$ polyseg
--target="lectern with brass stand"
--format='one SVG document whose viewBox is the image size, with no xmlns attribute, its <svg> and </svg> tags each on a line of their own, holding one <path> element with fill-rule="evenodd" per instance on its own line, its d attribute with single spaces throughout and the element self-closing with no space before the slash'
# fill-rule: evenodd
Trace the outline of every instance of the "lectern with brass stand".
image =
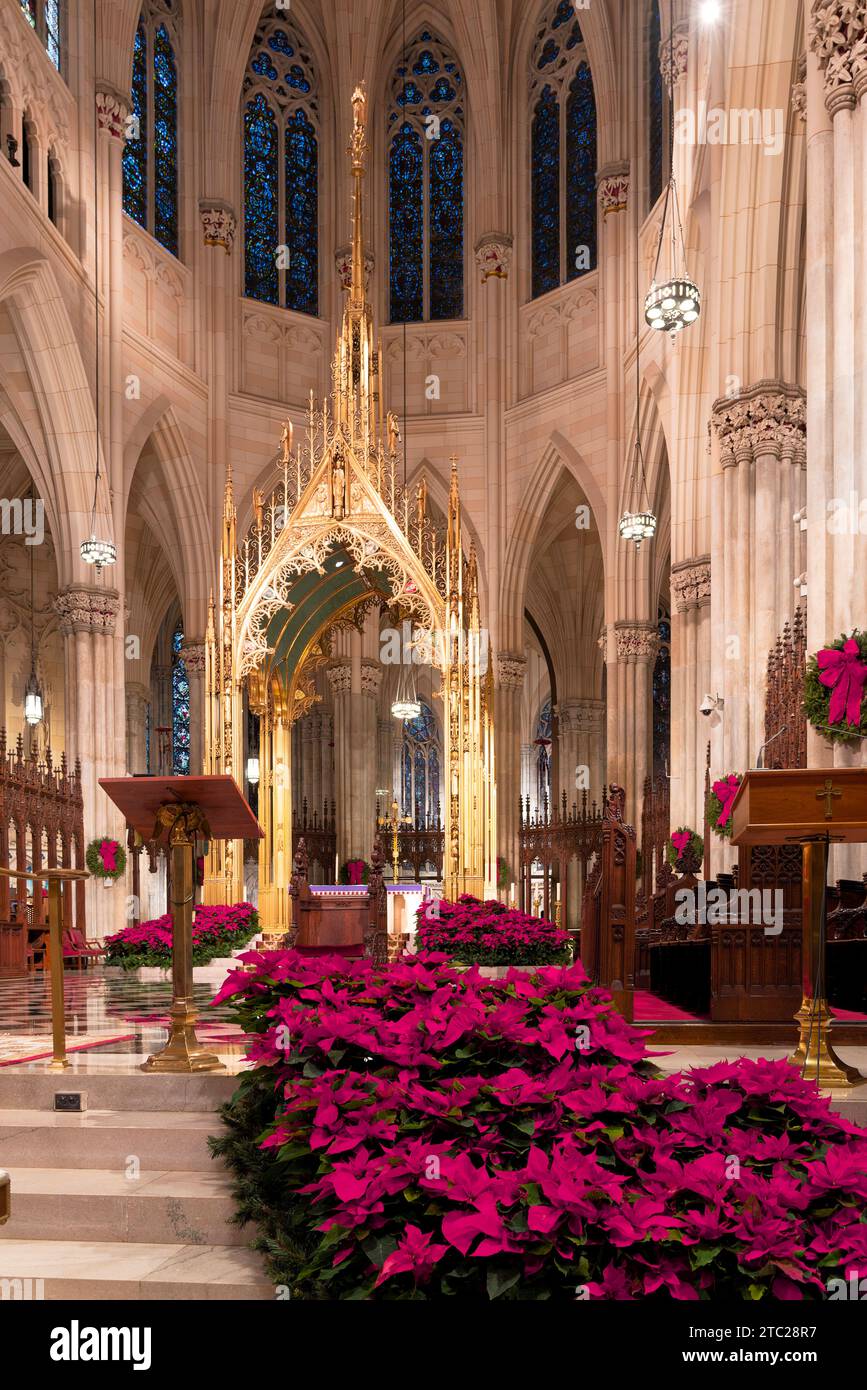
<svg viewBox="0 0 867 1390">
<path fill-rule="evenodd" d="M 262 838 L 263 833 L 248 804 L 231 776 L 183 776 L 172 777 L 100 779 L 100 785 L 133 828 L 146 839 L 165 840 L 171 852 L 172 980 L 171 1030 L 167 1045 L 141 1065 L 143 1071 L 187 1074 L 225 1069 L 219 1058 L 202 1047 L 195 1033 L 197 1014 L 193 1001 L 192 923 L 194 892 L 194 853 L 197 840 Z"/>
<path fill-rule="evenodd" d="M 789 1059 L 808 1079 L 815 1079 L 819 1086 L 834 1089 L 860 1085 L 867 1079 L 837 1056 L 830 1042 L 831 1018 L 825 994 L 825 898 L 829 850 L 832 843 L 867 843 L 867 769 L 786 770 L 751 770 L 744 777 L 732 807 L 732 843 L 736 845 L 779 845 L 799 843 L 803 846 L 802 891 L 802 1006 L 795 1017 L 800 1026 L 799 1044 Z"/>
</svg>

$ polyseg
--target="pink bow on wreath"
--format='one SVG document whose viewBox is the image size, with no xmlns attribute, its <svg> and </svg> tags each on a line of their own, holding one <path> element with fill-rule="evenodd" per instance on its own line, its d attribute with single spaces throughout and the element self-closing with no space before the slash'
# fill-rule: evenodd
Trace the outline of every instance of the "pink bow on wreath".
<svg viewBox="0 0 867 1390">
<path fill-rule="evenodd" d="M 714 794 L 721 804 L 721 811 L 716 823 L 717 827 L 722 828 L 728 824 L 733 802 L 739 786 L 739 778 L 734 774 L 730 774 L 726 780 L 714 782 L 712 788 Z"/>
<path fill-rule="evenodd" d="M 671 842 L 677 850 L 677 858 L 681 857 L 692 839 L 690 832 L 685 831 L 671 833 Z"/>
<path fill-rule="evenodd" d="M 863 690 L 867 677 L 867 665 L 860 660 L 860 650 L 857 642 L 850 638 L 845 643 L 842 649 L 823 649 L 818 652 L 817 660 L 820 670 L 819 681 L 832 691 L 829 704 L 828 723 L 835 724 L 845 719 L 849 725 L 859 725 Z"/>
<path fill-rule="evenodd" d="M 99 846 L 99 853 L 103 868 L 108 873 L 115 873 L 117 870 L 117 856 L 119 848 L 118 842 L 106 839 L 101 842 Z"/>
</svg>

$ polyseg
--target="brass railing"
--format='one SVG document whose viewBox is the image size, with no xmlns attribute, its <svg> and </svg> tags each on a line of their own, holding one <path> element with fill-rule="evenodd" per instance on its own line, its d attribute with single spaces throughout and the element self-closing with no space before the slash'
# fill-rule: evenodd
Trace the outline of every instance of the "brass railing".
<svg viewBox="0 0 867 1390">
<path fill-rule="evenodd" d="M 36 872 L 0 867 L 0 876 L 12 879 L 23 879 L 36 883 L 48 882 L 49 955 L 51 979 L 53 1055 L 48 1070 L 65 1070 L 70 1066 L 66 1053 L 63 950 L 62 935 L 62 904 L 61 883 L 86 879 L 90 876 L 86 870 L 74 869 L 44 868 Z"/>
</svg>

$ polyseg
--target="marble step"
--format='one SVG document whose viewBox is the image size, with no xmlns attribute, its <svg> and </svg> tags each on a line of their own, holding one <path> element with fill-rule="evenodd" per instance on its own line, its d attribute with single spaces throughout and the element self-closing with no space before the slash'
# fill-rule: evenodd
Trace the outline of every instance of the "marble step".
<svg viewBox="0 0 867 1390">
<path fill-rule="evenodd" d="M 180 1242 L 192 1246 L 247 1246 L 254 1233 L 252 1226 L 246 1232 L 232 1223 L 234 1208 L 229 1177 L 221 1172 L 207 1173 L 197 1172 L 145 1171 L 136 1180 L 115 1169 L 10 1168 L 14 1205 L 9 1222 L 0 1228 L 0 1240 L 55 1240 L 114 1242 Z"/>
<path fill-rule="evenodd" d="M 274 1287 L 266 1281 L 262 1257 L 248 1249 L 218 1245 L 192 1246 L 180 1243 L 133 1243 L 90 1241 L 9 1240 L 0 1241 L 0 1280 L 22 1281 L 20 1290 L 13 1286 L 10 1296 L 61 1300 L 138 1301 L 169 1300 L 225 1301 L 234 1300 L 270 1301 L 276 1296 Z"/>
<path fill-rule="evenodd" d="M 139 1171 L 222 1172 L 214 1163 L 207 1145 L 207 1136 L 220 1134 L 223 1128 L 216 1114 L 205 1112 L 113 1111 L 89 1110 L 80 1115 L 49 1111 L 0 1109 L 0 1168 L 41 1168 L 110 1169 L 123 1175 L 135 1159 Z"/>
<path fill-rule="evenodd" d="M 238 1077 L 221 1073 L 190 1075 L 133 1072 L 128 1074 L 90 1072 L 77 1074 L 72 1070 L 61 1074 L 14 1068 L 0 1068 L 0 1110 L 54 1109 L 54 1094 L 60 1092 L 85 1094 L 87 1109 L 123 1111 L 187 1111 L 204 1112 L 216 1109 L 231 1097 L 238 1085 Z"/>
</svg>

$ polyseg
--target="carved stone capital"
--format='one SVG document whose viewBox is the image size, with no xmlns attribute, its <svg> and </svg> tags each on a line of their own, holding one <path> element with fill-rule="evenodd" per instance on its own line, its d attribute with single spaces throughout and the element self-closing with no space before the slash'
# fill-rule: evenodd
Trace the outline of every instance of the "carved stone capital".
<svg viewBox="0 0 867 1390">
<path fill-rule="evenodd" d="M 795 116 L 802 121 L 806 121 L 806 108 L 807 104 L 806 81 L 797 81 L 792 85 L 791 100 L 791 108 Z"/>
<path fill-rule="evenodd" d="M 674 26 L 673 35 L 668 35 L 660 41 L 659 56 L 660 70 L 669 91 L 686 75 L 688 68 L 689 41 L 687 24 L 682 22 Z"/>
<path fill-rule="evenodd" d="M 206 648 L 204 642 L 192 642 L 183 644 L 179 652 L 179 656 L 183 661 L 188 674 L 204 675 L 206 658 Z"/>
<path fill-rule="evenodd" d="M 806 447 L 806 394 L 800 386 L 771 381 L 762 381 L 735 396 L 723 398 L 715 402 L 712 411 L 713 423 L 721 443 L 723 466 L 769 454 L 778 457 L 801 457 Z"/>
<path fill-rule="evenodd" d="M 237 218 L 232 208 L 227 204 L 219 201 L 211 202 L 202 201 L 199 205 L 204 244 L 208 246 L 222 246 L 227 254 L 232 253 L 237 227 Z"/>
<path fill-rule="evenodd" d="M 334 696 L 351 692 L 351 684 L 352 670 L 350 664 L 338 664 L 329 667 L 326 672 L 327 678 Z"/>
<path fill-rule="evenodd" d="M 377 701 L 381 689 L 383 676 L 383 669 L 379 662 L 363 661 L 361 668 L 361 688 L 362 694 Z"/>
<path fill-rule="evenodd" d="M 352 274 L 352 249 L 351 244 L 342 247 L 335 251 L 335 263 L 342 289 L 347 291 L 351 288 Z M 375 259 L 373 253 L 365 250 L 365 291 L 368 290 L 371 276 L 375 267 Z"/>
<path fill-rule="evenodd" d="M 527 667 L 527 659 L 523 655 L 512 653 L 498 653 L 496 659 L 497 681 L 498 686 L 504 690 L 517 691 L 522 689 Z"/>
<path fill-rule="evenodd" d="M 711 563 L 709 555 L 686 560 L 672 566 L 671 577 L 671 592 L 678 611 L 682 612 L 709 604 L 711 596 Z"/>
<path fill-rule="evenodd" d="M 114 590 L 81 586 L 72 586 L 56 594 L 54 606 L 59 618 L 59 630 L 64 634 L 89 631 L 114 634 L 120 607 L 120 598 L 118 592 Z"/>
<path fill-rule="evenodd" d="M 112 87 L 104 86 L 97 89 L 95 98 L 98 130 L 107 132 L 113 139 L 124 141 L 126 133 L 125 128 L 129 110 L 129 100 Z"/>
<path fill-rule="evenodd" d="M 629 179 L 629 164 L 620 164 L 607 166 L 597 174 L 597 189 L 600 209 L 604 218 L 610 214 L 626 210 L 628 203 Z"/>
<path fill-rule="evenodd" d="M 810 47 L 817 57 L 824 77 L 825 101 L 827 108 L 832 115 L 840 110 L 853 108 L 867 86 L 867 5 L 864 0 L 814 0 L 809 26 Z"/>
<path fill-rule="evenodd" d="M 129 712 L 134 711 L 143 719 L 145 707 L 151 703 L 152 694 L 150 688 L 140 682 L 126 682 L 125 693 L 127 709 L 127 718 L 131 717 Z"/>
<path fill-rule="evenodd" d="M 560 734 L 597 734 L 602 732 L 605 720 L 605 702 L 591 699 L 570 699 L 557 704 Z"/>
<path fill-rule="evenodd" d="M 642 623 L 616 622 L 615 627 L 616 648 L 618 662 L 651 662 L 655 660 L 659 641 L 657 627 L 654 623 Z"/>
<path fill-rule="evenodd" d="M 510 269 L 513 247 L 513 239 L 510 235 L 492 232 L 481 236 L 475 247 L 475 259 L 481 273 L 482 284 L 492 277 L 506 280 Z"/>
</svg>

